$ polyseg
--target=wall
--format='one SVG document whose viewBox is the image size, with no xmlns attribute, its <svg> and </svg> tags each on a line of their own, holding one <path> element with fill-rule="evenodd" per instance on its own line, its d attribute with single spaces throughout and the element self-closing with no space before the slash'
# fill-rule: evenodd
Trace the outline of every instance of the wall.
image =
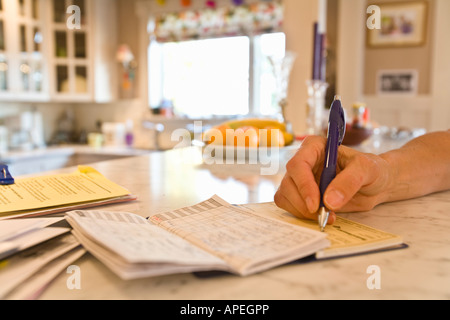
<svg viewBox="0 0 450 320">
<path fill-rule="evenodd" d="M 36 110 L 42 113 L 43 119 L 44 137 L 46 141 L 50 141 L 52 138 L 57 126 L 59 120 L 63 115 L 67 111 L 71 112 L 73 108 L 72 104 L 46 103 L 28 103 L 6 102 L 0 102 L 0 119 L 7 117 L 16 116 L 21 114 L 19 113 L 30 111 L 36 108 Z"/>
<path fill-rule="evenodd" d="M 142 32 L 139 28 L 140 25 L 138 17 L 136 13 L 136 6 L 137 0 L 117 0 L 117 45 L 126 44 L 128 45 L 138 61 L 141 55 L 139 40 L 139 36 Z M 136 76 L 135 85 L 138 89 L 141 81 L 139 72 Z M 134 97 L 138 97 L 139 93 L 138 91 L 134 93 Z M 138 69 L 139 68 L 143 67 L 138 65 Z"/>
<path fill-rule="evenodd" d="M 431 88 L 431 78 L 432 56 L 434 37 L 434 32 L 433 17 L 435 10 L 435 2 L 425 0 L 428 5 L 426 32 L 426 41 L 424 45 L 413 47 L 395 48 L 371 48 L 366 46 L 365 51 L 364 86 L 364 95 L 374 95 L 377 91 L 377 72 L 380 70 L 403 69 L 412 69 L 417 70 L 419 75 L 418 92 L 419 95 L 430 94 Z M 396 0 L 369 1 L 368 5 L 375 3 L 379 4 L 388 3 L 399 3 L 400 1 Z M 408 0 L 400 0 L 403 2 L 408 2 Z"/>
<path fill-rule="evenodd" d="M 431 81 L 432 85 L 433 107 L 433 112 L 431 116 L 431 122 L 430 127 L 434 130 L 445 130 L 450 129 L 450 92 L 449 88 L 450 80 L 450 38 L 449 34 L 450 26 L 450 19 L 448 19 L 450 11 L 450 1 L 444 0 L 436 0 L 435 17 L 435 40 L 433 52 L 433 59 L 432 68 L 433 72 Z"/>
<path fill-rule="evenodd" d="M 310 79 L 312 75 L 313 45 L 313 28 L 318 16 L 318 0 L 284 0 L 285 9 L 284 28 L 286 35 L 286 49 L 297 53 L 297 58 L 292 71 L 288 96 L 287 119 L 292 123 L 295 134 L 300 134 L 306 130 L 306 106 L 307 96 L 306 81 Z"/>
<path fill-rule="evenodd" d="M 395 57 L 396 52 L 370 51 L 366 54 L 366 20 L 369 16 L 366 12 L 369 2 L 358 0 L 339 0 L 339 9 L 338 77 L 338 90 L 346 100 L 347 106 L 356 101 L 364 101 L 371 109 L 372 119 L 382 125 L 393 126 L 401 126 L 411 128 L 424 128 L 430 131 L 441 130 L 450 128 L 450 90 L 448 90 L 450 66 L 448 57 L 450 53 L 450 38 L 447 33 L 450 28 L 448 16 L 450 9 L 450 0 L 430 0 L 430 31 L 432 35 L 429 39 L 429 55 L 422 58 L 429 61 L 427 71 L 428 76 L 422 78 L 425 82 L 421 88 L 421 92 L 416 96 L 378 96 L 371 90 L 365 88 L 365 83 L 370 86 L 370 79 L 366 82 L 365 69 L 379 68 L 379 64 L 387 63 L 379 60 L 378 54 L 388 58 L 387 53 L 392 53 Z M 407 62 L 409 51 L 399 54 Z M 366 67 L 366 64 L 373 64 L 375 65 Z M 373 75 L 366 76 L 373 79 Z"/>
</svg>

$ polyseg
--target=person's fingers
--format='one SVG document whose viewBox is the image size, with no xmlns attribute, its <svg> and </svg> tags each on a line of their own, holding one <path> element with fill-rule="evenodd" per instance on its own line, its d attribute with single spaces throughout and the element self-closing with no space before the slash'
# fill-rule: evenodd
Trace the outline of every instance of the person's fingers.
<svg viewBox="0 0 450 320">
<path fill-rule="evenodd" d="M 283 209 L 297 217 L 301 219 L 318 220 L 318 216 L 316 212 L 316 214 L 312 214 L 308 212 L 305 213 L 299 210 L 298 207 L 304 207 L 304 204 L 302 204 L 298 194 L 294 188 L 288 188 L 296 194 L 293 198 L 289 191 L 290 196 L 286 196 L 284 192 L 286 192 L 285 185 L 282 184 L 279 189 L 275 195 L 274 200 L 275 198 L 275 203 L 278 207 Z M 329 220 L 327 224 L 332 225 L 336 220 L 336 215 L 334 212 L 330 212 Z M 291 201 L 291 199 L 298 199 L 293 201 L 301 204 L 294 205 Z"/>
<path fill-rule="evenodd" d="M 294 206 L 292 204 L 286 196 L 279 190 L 275 195 L 274 200 L 275 200 L 275 204 L 280 208 L 285 210 L 297 217 L 301 219 L 305 219 L 306 217 Z"/>
<path fill-rule="evenodd" d="M 377 204 L 374 197 L 365 195 L 360 193 L 357 193 L 353 198 L 338 210 L 336 211 L 341 212 L 361 212 L 368 211 L 374 208 Z"/>
<path fill-rule="evenodd" d="M 330 210 L 329 220 L 328 218 L 327 225 L 333 225 L 336 221 L 337 217 L 335 212 L 331 211 Z"/>
<path fill-rule="evenodd" d="M 318 137 L 308 137 L 302 144 L 296 154 L 288 163 L 286 167 L 288 173 L 295 185 L 298 193 L 306 205 L 307 211 L 311 214 L 315 214 L 319 208 L 320 200 L 320 192 L 316 180 L 315 175 L 318 171 L 323 160 L 326 141 L 324 138 Z"/>
<path fill-rule="evenodd" d="M 280 185 L 279 189 L 275 198 L 275 202 L 278 206 L 278 202 L 282 203 L 285 207 L 283 208 L 300 218 L 314 219 L 318 218 L 316 212 L 310 212 L 306 200 L 302 198 L 301 194 L 298 192 L 298 188 L 289 174 L 287 174 L 283 179 Z"/>
<path fill-rule="evenodd" d="M 302 219 L 308 219 L 317 221 L 320 201 L 320 191 L 317 181 L 323 168 L 326 142 L 326 138 L 315 136 L 310 136 L 304 141 L 294 157 L 288 163 L 286 167 L 287 173 L 274 197 L 276 205 L 281 208 Z M 336 214 L 332 210 L 329 217 L 328 224 L 333 224 L 336 220 Z"/>
<path fill-rule="evenodd" d="M 365 197 L 368 199 L 361 199 L 361 196 L 355 197 L 362 188 L 371 185 L 377 178 L 378 172 L 377 167 L 371 158 L 366 156 L 363 154 L 358 154 L 346 158 L 344 150 L 342 162 L 343 170 L 336 175 L 335 179 L 330 184 L 324 194 L 324 204 L 330 209 L 334 211 L 339 211 L 350 202 L 354 203 L 359 203 L 362 207 L 367 206 L 367 207 L 371 206 L 371 203 L 364 203 L 364 201 L 369 201 L 369 197 Z"/>
</svg>

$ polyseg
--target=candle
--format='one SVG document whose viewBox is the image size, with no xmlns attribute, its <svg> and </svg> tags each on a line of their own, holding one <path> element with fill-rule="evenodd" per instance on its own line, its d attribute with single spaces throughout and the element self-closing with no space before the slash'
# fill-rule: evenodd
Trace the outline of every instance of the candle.
<svg viewBox="0 0 450 320">
<path fill-rule="evenodd" d="M 323 44 L 322 38 L 318 31 L 318 23 L 314 23 L 314 35 L 313 56 L 313 68 L 312 79 L 315 80 L 320 80 L 321 69 L 322 51 L 323 51 L 322 46 L 322 42 Z"/>
<path fill-rule="evenodd" d="M 320 44 L 321 42 L 320 49 L 320 72 L 319 79 L 324 82 L 326 81 L 326 34 L 320 34 Z"/>
<path fill-rule="evenodd" d="M 327 0 L 317 0 L 319 1 L 318 6 L 318 33 L 321 34 L 326 34 L 327 24 Z"/>
<path fill-rule="evenodd" d="M 327 0 L 318 0 L 318 22 L 315 26 L 314 37 L 314 50 L 313 73 L 313 79 L 316 80 L 325 81 L 326 66 L 325 51 L 325 45 L 327 25 Z"/>
</svg>

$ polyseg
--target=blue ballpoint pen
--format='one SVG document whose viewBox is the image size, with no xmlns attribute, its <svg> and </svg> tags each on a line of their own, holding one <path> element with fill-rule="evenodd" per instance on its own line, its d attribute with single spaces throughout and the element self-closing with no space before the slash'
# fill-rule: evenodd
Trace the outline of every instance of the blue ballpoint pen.
<svg viewBox="0 0 450 320">
<path fill-rule="evenodd" d="M 344 111 L 342 107 L 340 96 L 335 96 L 334 100 L 331 106 L 329 117 L 327 143 L 325 153 L 324 169 L 321 176 L 319 189 L 321 197 L 318 220 L 320 229 L 323 232 L 327 224 L 330 212 L 324 204 L 323 199 L 325 192 L 332 180 L 336 177 L 336 173 L 338 152 L 338 148 L 342 143 L 345 134 L 346 124 Z"/>
</svg>

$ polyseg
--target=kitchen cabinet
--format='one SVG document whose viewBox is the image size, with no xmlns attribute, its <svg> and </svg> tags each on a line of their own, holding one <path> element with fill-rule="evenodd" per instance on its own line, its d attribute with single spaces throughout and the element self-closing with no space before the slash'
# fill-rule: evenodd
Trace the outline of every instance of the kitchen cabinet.
<svg viewBox="0 0 450 320">
<path fill-rule="evenodd" d="M 50 45 L 50 49 L 48 57 L 49 63 L 50 85 L 51 96 L 56 100 L 92 100 L 92 52 L 90 42 L 92 36 L 90 27 L 92 10 L 91 1 L 83 0 L 48 0 L 48 6 L 50 11 L 47 18 L 49 29 L 47 33 Z M 77 8 L 73 11 L 71 8 Z"/>
<path fill-rule="evenodd" d="M 114 101 L 117 97 L 117 64 L 115 58 L 117 48 L 115 19 L 116 13 L 116 0 L 44 0 L 47 4 L 47 36 L 49 40 L 50 48 L 48 56 L 49 66 L 49 81 L 51 100 L 56 101 L 83 102 L 107 102 Z"/>
<path fill-rule="evenodd" d="M 0 100 L 6 101 L 108 102 L 115 100 L 117 96 L 117 63 L 114 58 L 117 48 L 115 22 L 116 0 L 0 0 Z"/>
<path fill-rule="evenodd" d="M 48 76 L 46 69 L 44 34 L 44 22 L 43 18 L 44 6 L 43 2 L 36 0 L 14 0 L 12 1 L 0 0 L 0 99 L 5 100 L 15 100 L 18 98 L 21 100 L 44 101 L 49 99 L 48 86 Z"/>
</svg>

